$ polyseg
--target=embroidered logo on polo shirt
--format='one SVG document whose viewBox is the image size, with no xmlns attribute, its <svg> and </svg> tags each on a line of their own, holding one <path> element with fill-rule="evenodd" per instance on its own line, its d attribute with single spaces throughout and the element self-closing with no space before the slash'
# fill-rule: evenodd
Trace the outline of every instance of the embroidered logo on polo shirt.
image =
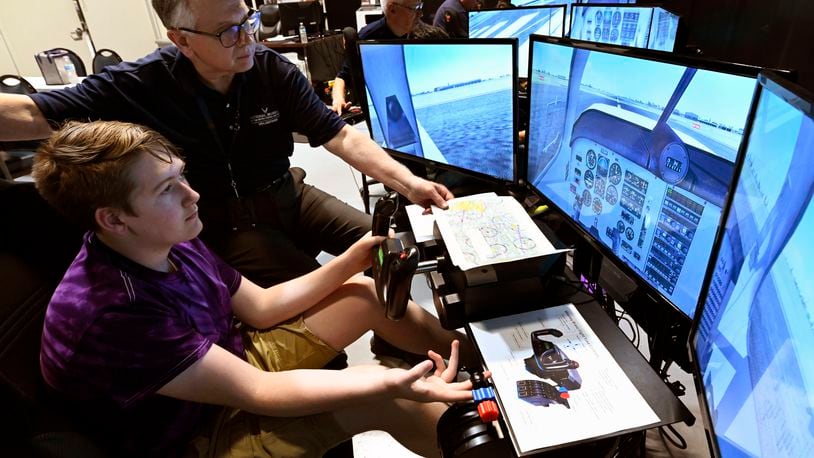
<svg viewBox="0 0 814 458">
<path fill-rule="evenodd" d="M 278 121 L 280 117 L 280 113 L 276 110 L 270 111 L 268 107 L 261 107 L 261 113 L 255 115 L 249 116 L 250 123 L 254 126 L 264 126 Z"/>
</svg>

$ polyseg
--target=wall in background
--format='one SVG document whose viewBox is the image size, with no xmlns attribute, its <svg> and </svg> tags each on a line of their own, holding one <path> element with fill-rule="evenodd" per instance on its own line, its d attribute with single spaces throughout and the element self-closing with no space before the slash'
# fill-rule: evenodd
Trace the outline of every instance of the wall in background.
<svg viewBox="0 0 814 458">
<path fill-rule="evenodd" d="M 41 75 L 33 56 L 38 52 L 57 47 L 69 48 L 81 56 L 89 72 L 93 56 L 88 40 L 75 41 L 70 35 L 81 25 L 72 0 L 39 0 L 34 2 L 20 1 L 0 1 L 0 36 L 3 40 L 0 44 L 0 74 Z M 166 31 L 154 14 L 149 0 L 79 0 L 91 36 L 96 49 L 107 48 L 117 52 L 126 60 L 134 60 L 145 55 L 157 47 L 157 40 L 164 39 Z"/>
</svg>

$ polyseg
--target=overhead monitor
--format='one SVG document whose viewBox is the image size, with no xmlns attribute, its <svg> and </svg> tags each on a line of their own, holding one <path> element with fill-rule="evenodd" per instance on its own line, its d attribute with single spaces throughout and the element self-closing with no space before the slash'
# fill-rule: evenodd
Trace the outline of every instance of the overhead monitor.
<svg viewBox="0 0 814 458">
<path fill-rule="evenodd" d="M 655 49 L 665 51 L 673 51 L 678 27 L 679 16 L 658 7 L 650 7 L 626 5 L 598 5 L 585 4 L 572 6 L 570 38 L 578 40 L 596 42 L 622 46 Z"/>
<path fill-rule="evenodd" d="M 535 34 L 562 37 L 564 33 L 565 5 L 554 5 L 485 10 L 473 10 L 468 12 L 469 18 L 469 38 L 517 38 L 519 47 L 518 73 L 521 78 L 527 77 L 528 71 L 528 50 L 530 35 Z"/>
<path fill-rule="evenodd" d="M 680 16 L 661 8 L 653 8 L 653 13 L 649 35 L 647 48 L 655 50 L 673 52 L 675 47 L 676 39 L 678 32 Z"/>
<path fill-rule="evenodd" d="M 309 0 L 311 1 L 288 2 L 278 4 L 280 13 L 281 33 L 285 36 L 297 36 L 299 33 L 299 24 L 301 23 L 305 26 L 307 34 L 311 36 L 321 35 L 324 29 L 323 13 L 322 4 L 317 0 Z"/>
<path fill-rule="evenodd" d="M 503 182 L 512 182 L 516 180 L 515 152 L 517 74 L 516 69 L 516 39 L 467 39 L 469 40 L 358 42 L 367 97 L 368 126 L 373 139 L 391 154 L 434 164 Z"/>
<path fill-rule="evenodd" d="M 703 301 L 691 335 L 692 358 L 697 370 L 696 385 L 714 456 L 731 457 L 801 457 L 814 455 L 814 359 L 809 355 L 814 343 L 814 269 L 811 262 L 814 252 L 811 236 L 814 231 L 814 173 L 814 113 L 812 109 L 814 95 L 785 82 L 775 75 L 761 74 L 757 108 L 748 138 L 717 254 L 711 264 L 712 270 L 703 292 Z"/>
<path fill-rule="evenodd" d="M 557 35 L 555 36 L 568 36 L 571 24 L 570 17 L 571 9 L 571 5 L 577 3 L 581 3 L 577 0 L 513 0 L 511 3 L 516 7 L 526 7 L 549 6 L 561 5 L 564 9 L 564 27 L 563 34 Z"/>
<path fill-rule="evenodd" d="M 644 50 L 617 49 L 607 46 L 543 37 L 533 37 L 530 64 L 530 117 L 529 122 L 527 180 L 569 218 L 587 238 L 650 291 L 692 318 L 707 265 L 726 199 L 754 91 L 757 68 L 688 58 Z"/>
</svg>

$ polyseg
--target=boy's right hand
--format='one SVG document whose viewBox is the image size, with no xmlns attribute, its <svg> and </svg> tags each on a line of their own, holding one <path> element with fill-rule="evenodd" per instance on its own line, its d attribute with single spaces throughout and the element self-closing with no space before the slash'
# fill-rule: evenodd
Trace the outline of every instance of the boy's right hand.
<svg viewBox="0 0 814 458">
<path fill-rule="evenodd" d="M 456 339 L 451 345 L 449 365 L 445 364 L 443 358 L 438 354 L 432 351 L 428 352 L 431 358 L 406 371 L 401 369 L 392 369 L 387 372 L 386 382 L 395 392 L 395 396 L 420 402 L 455 402 L 472 400 L 472 381 L 455 382 L 457 375 L 458 351 L 459 343 Z M 431 369 L 434 361 L 436 368 L 432 375 L 426 376 Z"/>
<path fill-rule="evenodd" d="M 373 236 L 369 231 L 346 250 L 343 254 L 348 260 L 353 268 L 353 272 L 361 272 L 370 267 L 371 263 L 371 251 L 387 238 L 383 236 Z"/>
</svg>

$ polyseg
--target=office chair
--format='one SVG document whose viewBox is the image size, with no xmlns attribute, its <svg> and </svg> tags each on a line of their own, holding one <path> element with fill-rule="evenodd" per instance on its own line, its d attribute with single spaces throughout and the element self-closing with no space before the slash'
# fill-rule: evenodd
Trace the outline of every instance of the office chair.
<svg viewBox="0 0 814 458">
<path fill-rule="evenodd" d="M 11 74 L 8 74 L 0 76 L 0 93 L 21 94 L 23 95 L 30 94 L 37 92 L 35 88 L 26 80 L 20 76 Z"/>
<path fill-rule="evenodd" d="M 105 67 L 117 64 L 122 62 L 122 58 L 115 51 L 108 49 L 99 49 L 94 56 L 92 63 L 93 73 L 100 73 Z"/>
<path fill-rule="evenodd" d="M 54 48 L 44 52 L 48 53 L 61 52 L 66 53 L 74 64 L 77 76 L 83 77 L 87 75 L 86 67 L 80 56 L 73 51 L 69 49 L 63 48 Z"/>
<path fill-rule="evenodd" d="M 40 141 L 26 142 L 0 142 L 0 173 L 4 179 L 12 180 L 15 175 L 24 175 L 30 167 L 33 160 L 33 153 L 37 147 Z M 26 80 L 22 76 L 7 74 L 0 77 L 0 93 L 17 94 L 25 95 L 37 92 L 35 88 Z"/>
<path fill-rule="evenodd" d="M 281 30 L 279 6 L 276 4 L 265 4 L 259 7 L 259 11 L 261 12 L 261 26 L 258 35 L 258 41 L 259 41 L 279 35 Z"/>
</svg>

